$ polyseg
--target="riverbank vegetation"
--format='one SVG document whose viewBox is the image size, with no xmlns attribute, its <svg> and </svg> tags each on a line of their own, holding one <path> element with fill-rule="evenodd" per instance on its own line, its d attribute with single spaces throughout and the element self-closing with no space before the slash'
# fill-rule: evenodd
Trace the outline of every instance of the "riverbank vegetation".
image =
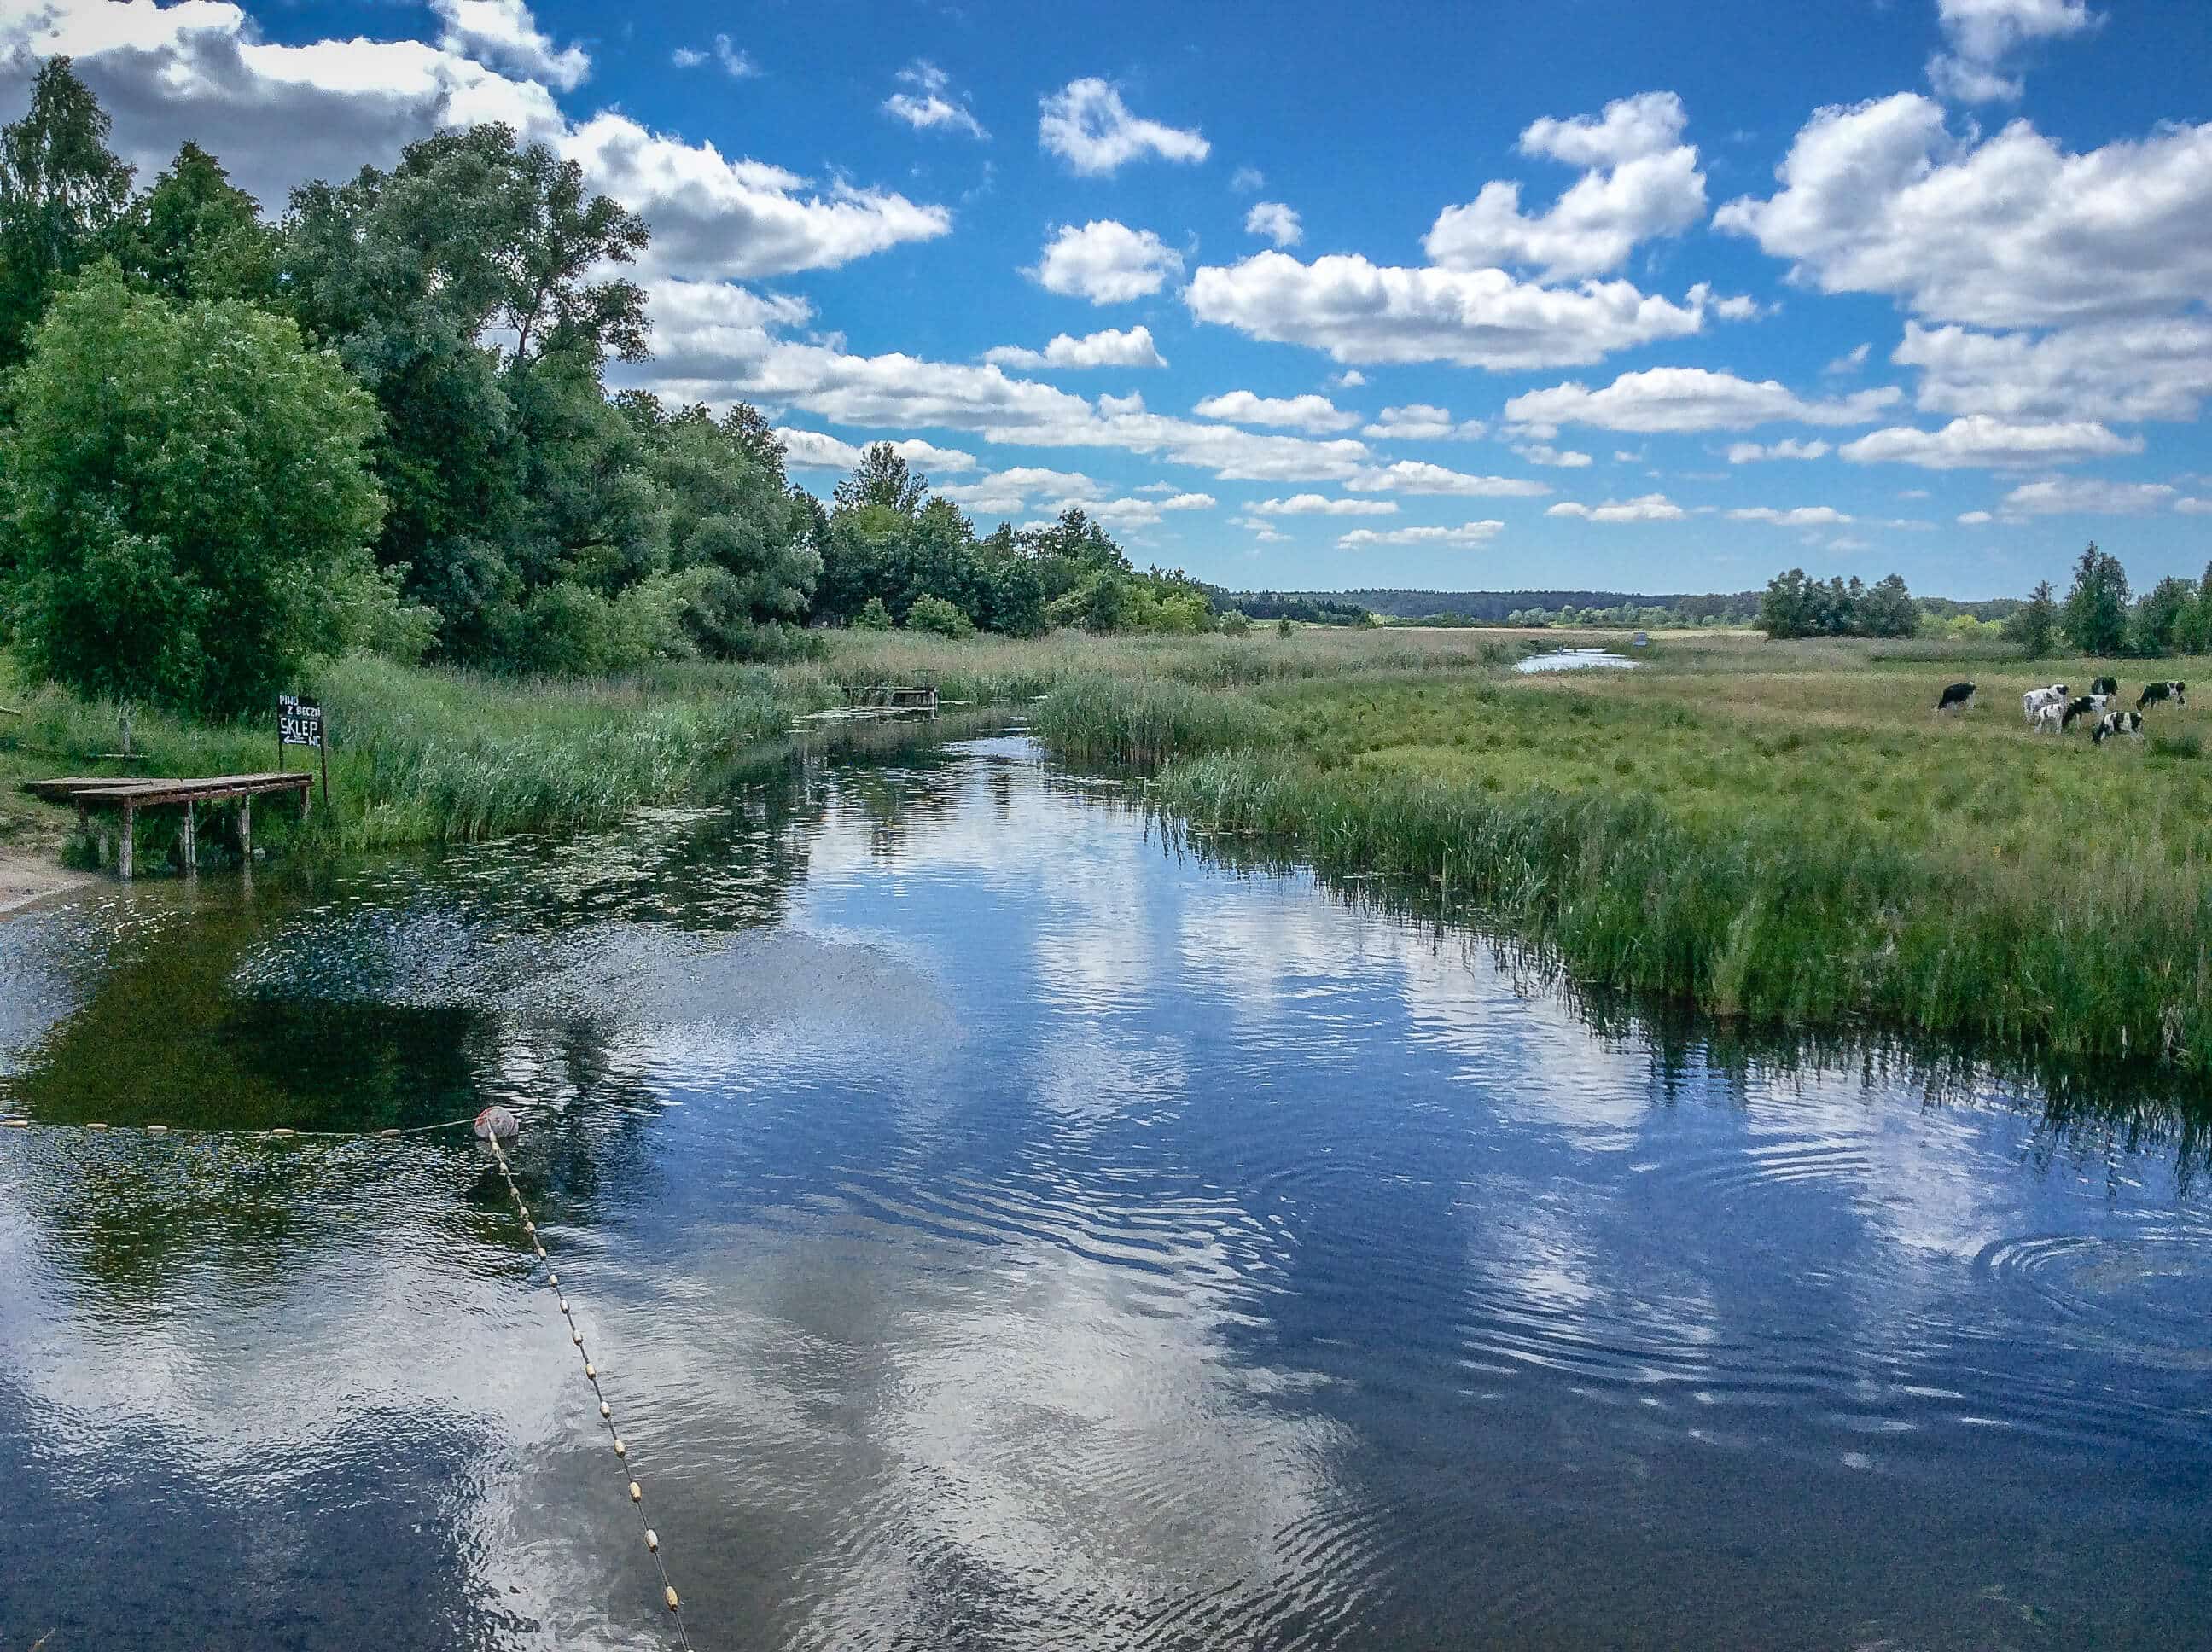
<svg viewBox="0 0 2212 1652">
<path fill-rule="evenodd" d="M 2030 734 L 2014 712 L 2031 682 L 2127 671 L 2112 659 L 2073 659 L 2036 668 L 1939 641 L 1769 643 L 1686 633 L 1656 640 L 1645 671 L 1541 676 L 1373 673 L 1251 685 L 1227 715 L 1210 720 L 1189 706 L 1139 720 L 1114 701 L 1069 689 L 1038 708 L 1038 731 L 1068 754 L 1162 762 L 1150 786 L 1152 804 L 1199 841 L 1261 845 L 1328 872 L 1410 881 L 1464 914 L 1533 940 L 1578 981 L 1666 995 L 1718 1015 L 1800 1026 L 1881 1026 L 1961 1037 L 1990 1050 L 2212 1066 L 2212 777 L 2196 711 L 2155 707 L 2145 740 L 2106 744 Z M 1937 720 L 1934 690 L 1956 676 L 1981 683 L 1973 712 Z"/>
</svg>

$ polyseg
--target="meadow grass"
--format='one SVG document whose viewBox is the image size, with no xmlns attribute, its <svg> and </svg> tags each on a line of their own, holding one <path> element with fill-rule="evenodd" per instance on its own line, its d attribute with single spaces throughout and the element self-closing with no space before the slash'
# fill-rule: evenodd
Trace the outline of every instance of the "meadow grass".
<svg viewBox="0 0 2212 1652">
<path fill-rule="evenodd" d="M 1037 732 L 1068 755 L 1158 763 L 1152 803 L 1199 834 L 1267 841 L 1326 872 L 1420 880 L 1467 913 L 1541 943 L 1580 981 L 1670 995 L 1716 1014 L 1796 1026 L 1886 1026 L 1961 1036 L 1993 1051 L 2160 1060 L 2212 1070 L 2212 766 L 2203 762 L 2199 711 L 2154 707 L 2148 738 L 2093 746 L 2081 726 L 2063 739 L 2028 733 L 2017 700 L 2027 687 L 2113 673 L 2130 693 L 2147 673 L 2143 663 L 2072 659 L 2028 665 L 1956 644 L 1788 643 L 1690 633 L 1655 637 L 1644 671 L 1528 676 L 1379 671 L 1253 685 L 1254 737 L 1242 741 L 1191 710 L 1144 720 L 1071 694 L 1039 708 Z M 1980 684 L 1977 706 L 1963 715 L 1934 714 L 1937 689 L 1960 676 Z"/>
</svg>

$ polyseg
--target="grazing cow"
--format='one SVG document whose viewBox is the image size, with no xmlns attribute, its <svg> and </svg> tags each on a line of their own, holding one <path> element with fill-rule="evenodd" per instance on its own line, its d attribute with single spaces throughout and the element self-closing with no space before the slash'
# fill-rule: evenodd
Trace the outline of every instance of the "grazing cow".
<svg viewBox="0 0 2212 1652">
<path fill-rule="evenodd" d="M 2030 725 L 2031 732 L 2048 732 L 2056 734 L 2063 732 L 2063 708 L 2060 702 L 2054 701 L 2041 705 L 2035 713 Z"/>
<path fill-rule="evenodd" d="M 2067 686 L 2062 683 L 2032 689 L 2022 695 L 2023 714 L 2032 729 L 2039 723 L 2043 708 L 2063 708 L 2067 698 Z"/>
<path fill-rule="evenodd" d="M 2138 711 L 2115 711 L 2106 713 L 2100 720 L 2093 734 L 2093 743 L 2100 745 L 2106 739 L 2126 733 L 2140 739 L 2143 715 Z"/>
<path fill-rule="evenodd" d="M 1953 683 L 1942 689 L 1936 708 L 1938 713 L 1951 709 L 1964 710 L 1971 705 L 1977 686 L 1972 681 Z"/>
<path fill-rule="evenodd" d="M 2061 719 L 2061 732 L 2064 732 L 2077 718 L 2087 717 L 2093 719 L 2103 715 L 2106 703 L 2105 696 L 2094 695 L 2077 697 L 2067 705 Z"/>
<path fill-rule="evenodd" d="M 2093 679 L 2089 690 L 2091 694 L 2103 694 L 2110 696 L 2118 695 L 2118 679 L 2109 676 L 2101 676 Z"/>
<path fill-rule="evenodd" d="M 2175 705 L 2185 705 L 2185 683 L 2179 681 L 2146 683 L 2136 704 L 2136 709 L 2140 710 L 2148 704 L 2171 700 Z"/>
</svg>

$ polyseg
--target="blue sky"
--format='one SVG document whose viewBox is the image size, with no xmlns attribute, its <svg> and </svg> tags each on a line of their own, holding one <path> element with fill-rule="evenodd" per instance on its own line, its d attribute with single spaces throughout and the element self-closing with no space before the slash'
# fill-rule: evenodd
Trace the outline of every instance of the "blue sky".
<svg viewBox="0 0 2212 1652">
<path fill-rule="evenodd" d="M 2096 538 L 2143 584 L 2212 558 L 2212 461 L 2197 417 L 2212 381 L 2212 7 L 2196 0 L 1832 0 L 1808 5 L 1589 0 L 1547 5 L 776 3 L 622 9 L 503 0 L 341 6 L 0 0 L 0 115 L 13 117 L 36 56 L 67 50 L 116 115 L 118 146 L 148 169 L 197 137 L 273 210 L 304 177 L 341 175 L 443 124 L 501 118 L 560 149 L 648 219 L 656 360 L 620 376 L 684 399 L 754 401 L 788 433 L 798 480 L 826 494 L 858 444 L 893 439 L 986 529 L 1084 502 L 1136 555 L 1234 586 L 1741 589 L 1793 563 L 1960 597 L 2021 592 Z"/>
</svg>

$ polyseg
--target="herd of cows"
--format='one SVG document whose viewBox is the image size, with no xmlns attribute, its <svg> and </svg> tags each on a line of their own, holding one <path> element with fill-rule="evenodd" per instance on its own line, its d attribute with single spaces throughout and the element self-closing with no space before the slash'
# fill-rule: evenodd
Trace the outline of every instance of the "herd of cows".
<svg viewBox="0 0 2212 1652">
<path fill-rule="evenodd" d="M 2031 689 L 2022 695 L 2022 710 L 2031 732 L 2064 734 L 2078 719 L 2094 719 L 2092 738 L 2096 744 L 2124 733 L 2141 738 L 2144 708 L 2161 702 L 2185 706 L 2185 684 L 2179 680 L 2146 683 L 2133 710 L 2106 710 L 2107 704 L 2118 695 L 2118 682 L 2112 676 L 2094 678 L 2087 695 L 2069 699 L 2069 686 L 2062 683 Z M 1962 712 L 1971 707 L 1978 687 L 1972 681 L 1950 683 L 1942 691 L 1936 710 Z"/>
</svg>

